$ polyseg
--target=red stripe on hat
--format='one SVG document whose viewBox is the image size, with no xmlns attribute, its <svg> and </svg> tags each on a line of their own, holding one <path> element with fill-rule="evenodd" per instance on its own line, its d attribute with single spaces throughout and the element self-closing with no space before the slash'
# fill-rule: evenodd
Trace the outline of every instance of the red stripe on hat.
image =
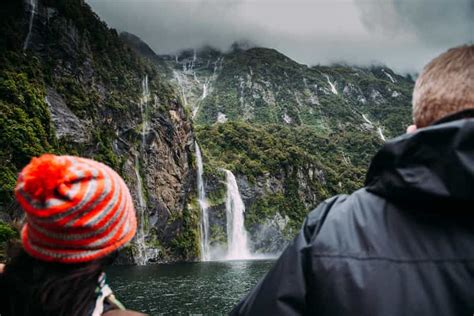
<svg viewBox="0 0 474 316">
<path fill-rule="evenodd" d="M 115 193 L 118 189 L 120 193 L 123 188 L 118 187 L 116 177 L 109 173 L 107 168 L 100 172 L 108 175 L 106 175 L 110 182 L 110 188 L 109 193 L 107 193 L 105 197 L 98 203 L 100 204 L 95 205 L 93 209 L 89 211 L 84 213 L 84 215 L 75 222 L 71 227 L 81 227 L 85 225 L 89 220 L 105 210 L 105 207 L 109 205 L 113 198 Z M 100 181 L 101 191 L 99 195 L 99 192 L 95 195 L 93 199 L 97 199 L 97 198 L 102 196 L 102 195 L 106 189 L 105 179 Z M 120 204 L 120 200 L 117 199 L 116 204 Z M 105 178 L 105 175 L 102 176 Z M 120 196 L 120 194 L 117 195 Z"/>
</svg>

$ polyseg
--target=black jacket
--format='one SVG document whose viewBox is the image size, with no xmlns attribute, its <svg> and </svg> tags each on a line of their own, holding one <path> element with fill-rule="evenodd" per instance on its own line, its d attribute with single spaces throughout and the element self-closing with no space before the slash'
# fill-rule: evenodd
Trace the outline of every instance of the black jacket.
<svg viewBox="0 0 474 316">
<path fill-rule="evenodd" d="M 401 136 L 387 143 L 375 156 L 370 166 L 365 187 L 349 195 L 336 196 L 324 202 L 309 214 L 300 233 L 284 252 L 271 270 L 237 307 L 232 311 L 231 315 L 427 315 L 474 315 L 474 119 L 464 119 L 424 128 L 413 134 Z"/>
</svg>

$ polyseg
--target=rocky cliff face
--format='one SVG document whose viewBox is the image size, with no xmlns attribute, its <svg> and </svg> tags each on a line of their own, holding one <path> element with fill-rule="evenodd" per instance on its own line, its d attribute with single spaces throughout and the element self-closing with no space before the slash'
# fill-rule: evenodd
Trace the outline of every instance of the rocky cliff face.
<svg viewBox="0 0 474 316">
<path fill-rule="evenodd" d="M 210 207 L 211 242 L 218 244 L 225 242 L 225 187 L 221 168 L 228 169 L 235 173 L 246 209 L 245 222 L 252 240 L 253 251 L 266 253 L 280 251 L 301 224 L 307 212 L 331 195 L 351 192 L 363 186 L 365 172 L 371 157 L 386 139 L 401 134 L 410 122 L 412 80 L 381 66 L 366 68 L 341 65 L 309 67 L 299 64 L 274 50 L 262 48 L 242 49 L 235 45 L 231 51 L 224 53 L 208 48 L 200 50 L 187 50 L 175 56 L 161 56 L 173 71 L 171 81 L 180 93 L 184 104 L 192 111 L 206 167 L 204 176 Z"/>
<path fill-rule="evenodd" d="M 320 132 L 328 134 L 341 128 L 353 127 L 363 131 L 372 132 L 381 138 L 380 130 L 384 137 L 393 137 L 404 132 L 404 124 L 409 123 L 410 118 L 411 90 L 414 82 L 409 78 L 396 74 L 387 67 L 377 66 L 369 68 L 354 67 L 345 65 L 321 66 L 309 66 L 300 64 L 272 49 L 261 48 L 241 49 L 235 46 L 232 51 L 224 54 L 209 48 L 184 51 L 179 56 L 163 56 L 174 72 L 174 81 L 186 102 L 194 110 L 196 124 L 205 125 L 232 120 L 244 121 L 253 124 L 282 124 L 290 126 L 311 126 Z"/>
<path fill-rule="evenodd" d="M 122 252 L 121 262 L 143 264 L 157 261 L 196 260 L 199 255 L 200 226 L 201 216 L 196 197 L 195 137 L 201 146 L 204 163 L 204 186 L 209 206 L 210 244 L 226 246 L 226 188 L 224 168 L 233 172 L 246 209 L 245 225 L 250 235 L 252 252 L 273 253 L 280 251 L 299 227 L 308 211 L 333 194 L 348 193 L 362 186 L 370 158 L 386 139 L 401 133 L 410 120 L 411 79 L 396 74 L 386 67 L 363 68 L 340 65 L 312 67 L 301 65 L 272 49 L 235 47 L 225 53 L 209 48 L 186 50 L 175 56 L 159 56 L 136 36 L 111 30 L 80 0 L 33 0 L 26 2 L 7 0 L 0 21 L 0 44 L 0 159 L 4 162 L 0 167 L 0 217 L 4 222 L 21 217 L 21 212 L 13 202 L 13 191 L 17 173 L 31 158 L 45 152 L 87 156 L 107 163 L 122 175 L 131 189 L 140 223 L 134 243 Z"/>
<path fill-rule="evenodd" d="M 165 74 L 152 62 L 140 56 L 123 43 L 116 32 L 107 28 L 83 1 L 64 1 L 42 0 L 25 3 L 10 0 L 6 5 L 11 9 L 3 19 L 2 34 L 6 35 L 1 44 L 0 93 L 0 137 L 2 148 L 1 156 L 6 163 L 1 170 L 2 178 L 1 203 L 3 211 L 7 210 L 10 219 L 21 214 L 13 204 L 12 193 L 17 172 L 34 156 L 46 152 L 82 155 L 102 161 L 110 165 L 123 176 L 132 192 L 139 217 L 139 232 L 134 243 L 124 251 L 122 262 L 139 262 L 194 259 L 198 254 L 195 246 L 198 241 L 196 211 L 191 202 L 194 192 L 194 171 L 192 154 L 194 143 L 193 128 L 188 114 L 181 104 L 176 92 L 163 78 Z"/>
</svg>

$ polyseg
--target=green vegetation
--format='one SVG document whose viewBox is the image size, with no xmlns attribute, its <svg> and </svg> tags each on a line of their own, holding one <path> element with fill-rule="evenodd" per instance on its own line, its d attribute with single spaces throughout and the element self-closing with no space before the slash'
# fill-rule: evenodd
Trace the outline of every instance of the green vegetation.
<svg viewBox="0 0 474 316">
<path fill-rule="evenodd" d="M 178 257 L 183 258 L 188 261 L 196 260 L 200 255 L 200 229 L 199 231 L 200 223 L 200 210 L 196 199 L 194 199 L 193 202 L 186 207 L 183 212 L 182 217 L 183 224 L 175 239 L 171 241 L 172 251 L 178 255 Z"/>
<path fill-rule="evenodd" d="M 34 156 L 53 151 L 58 146 L 54 133 L 54 129 L 50 121 L 50 115 L 44 100 L 44 89 L 42 81 L 35 78 L 34 70 L 37 65 L 37 60 L 33 60 L 31 64 L 23 64 L 20 70 L 15 73 L 9 69 L 0 72 L 0 148 L 1 146 L 0 157 L 3 163 L 0 167 L 0 208 L 5 208 L 13 201 L 13 190 L 15 186 L 17 172 Z"/>
<path fill-rule="evenodd" d="M 196 133 L 205 159 L 205 176 L 216 184 L 208 193 L 210 206 L 217 209 L 224 203 L 226 194 L 221 168 L 229 169 L 251 186 L 261 188 L 247 208 L 246 224 L 250 230 L 277 213 L 290 218 L 289 229 L 297 228 L 309 210 L 330 195 L 350 192 L 362 186 L 370 158 L 382 144 L 376 133 L 376 127 L 381 126 L 386 136 L 391 137 L 401 133 L 410 120 L 410 104 L 412 81 L 381 67 L 359 68 L 342 65 L 306 67 L 271 49 L 254 48 L 247 50 L 236 49 L 224 55 L 207 48 L 208 61 L 225 60 L 208 96 L 199 103 L 201 107 L 196 120 Z M 135 39 L 132 49 L 123 42 L 115 30 L 110 30 L 82 0 L 42 0 L 43 5 L 56 9 L 46 24 L 36 25 L 47 39 L 39 50 L 34 44 L 23 53 L 22 46 L 25 35 L 25 2 L 6 0 L 0 13 L 0 145 L 0 210 L 9 212 L 12 208 L 13 194 L 17 173 L 34 157 L 46 152 L 74 154 L 93 158 L 109 165 L 127 178 L 125 167 L 132 154 L 141 153 L 139 172 L 143 175 L 147 153 L 140 149 L 142 121 L 138 101 L 141 96 L 141 80 L 148 75 L 150 91 L 157 95 L 157 102 L 145 110 L 146 119 L 163 128 L 158 132 L 167 142 L 176 131 L 169 112 L 179 101 L 173 88 L 167 80 L 171 73 L 164 61 Z M 171 232 L 149 227 L 148 244 L 160 250 L 165 258 L 195 259 L 199 254 L 199 208 L 194 200 L 182 210 L 173 210 L 168 221 Z M 87 140 L 80 143 L 71 136 L 57 137 L 45 96 L 52 89 L 58 93 L 72 112 L 87 129 Z M 213 224 L 211 231 L 213 242 L 223 242 L 225 234 L 222 227 Z M 199 76 L 210 78 L 216 69 L 209 63 L 197 71 Z M 219 112 L 225 114 L 229 123 L 215 124 Z M 333 93 L 328 83 L 328 77 L 336 86 L 338 94 Z M 147 187 L 143 189 L 147 202 L 153 202 Z M 373 121 L 375 126 L 367 127 L 363 114 Z M 192 89 L 194 94 L 200 94 L 200 86 Z M 183 52 L 189 59 L 193 51 Z M 149 54 L 143 59 L 136 53 Z M 126 251 L 134 253 L 132 246 Z M 190 157 L 189 165 L 195 164 Z"/>
<path fill-rule="evenodd" d="M 361 115 L 364 114 L 377 124 L 383 126 L 386 137 L 393 137 L 404 132 L 404 126 L 410 122 L 411 110 L 411 94 L 413 83 L 411 79 L 396 75 L 391 70 L 380 67 L 360 68 L 340 65 L 308 67 L 297 63 L 272 49 L 254 48 L 246 51 L 238 50 L 225 55 L 225 64 L 213 86 L 213 91 L 202 103 L 197 119 L 198 124 L 208 125 L 215 122 L 219 112 L 224 113 L 230 121 L 244 121 L 254 124 L 288 124 L 292 126 L 308 126 L 317 130 L 321 135 L 329 133 L 338 125 L 357 127 L 364 123 Z M 337 95 L 332 92 L 328 82 L 328 78 L 336 85 Z M 387 73 L 397 82 L 392 82 Z"/>
<path fill-rule="evenodd" d="M 210 76 L 209 70 L 215 68 L 204 60 L 224 60 L 222 67 L 218 67 L 217 77 L 211 84 L 212 89 L 205 99 L 199 102 L 200 107 L 196 120 L 195 130 L 205 161 L 205 178 L 213 183 L 207 192 L 211 207 L 216 210 L 224 204 L 225 186 L 218 181 L 220 168 L 230 169 L 242 181 L 248 181 L 252 197 L 247 198 L 246 225 L 249 230 L 258 229 L 258 225 L 279 214 L 290 219 L 289 231 L 299 226 L 309 210 L 326 198 L 339 193 L 350 193 L 363 186 L 366 172 L 371 158 L 382 145 L 377 129 L 381 129 L 386 138 L 391 138 L 402 133 L 411 120 L 411 92 L 414 84 L 411 78 L 398 75 L 389 69 L 380 66 L 365 68 L 344 65 L 318 66 L 310 67 L 297 63 L 273 49 L 254 48 L 246 50 L 235 49 L 229 53 L 222 54 L 205 50 L 199 54 L 195 74 L 202 81 Z M 185 52 L 178 57 L 183 62 L 193 59 L 192 52 Z M 181 65 L 168 58 L 168 63 L 178 71 Z M 190 97 L 194 97 L 201 87 L 191 87 Z M 218 114 L 227 118 L 227 123 L 217 123 Z M 213 216 L 218 216 L 222 212 L 216 211 Z"/>
<path fill-rule="evenodd" d="M 362 134 L 351 130 L 341 130 L 328 135 L 320 135 L 316 130 L 305 127 L 287 127 L 279 125 L 264 125 L 254 126 L 241 122 L 230 122 L 208 126 L 200 126 L 195 130 L 202 149 L 206 165 L 206 172 L 226 168 L 239 175 L 245 175 L 252 184 L 261 183 L 272 177 L 281 177 L 282 190 L 268 188 L 264 195 L 255 197 L 255 200 L 246 211 L 246 224 L 249 228 L 279 213 L 290 218 L 290 226 L 294 228 L 299 226 L 311 207 L 315 207 L 318 203 L 335 194 L 351 192 L 363 186 L 364 179 L 369 160 L 380 145 L 379 140 L 371 133 Z M 207 192 L 212 205 L 224 202 L 225 188 L 222 184 L 214 191 Z"/>
<path fill-rule="evenodd" d="M 12 226 L 2 221 L 0 221 L 0 243 L 4 243 L 10 240 L 11 239 L 20 237 L 19 236 L 19 234 L 17 230 Z"/>
<path fill-rule="evenodd" d="M 130 160 L 132 153 L 140 152 L 141 132 L 129 126 L 141 127 L 139 100 L 142 95 L 142 79 L 148 75 L 149 89 L 157 98 L 151 101 L 145 115 L 151 121 L 156 120 L 156 125 L 163 126 L 164 134 L 174 134 L 170 109 L 179 108 L 175 91 L 159 72 L 164 69 L 157 66 L 152 60 L 143 58 L 121 40 L 116 31 L 107 27 L 83 0 L 43 0 L 41 4 L 53 9 L 49 11 L 48 23 L 36 23 L 29 47 L 23 52 L 22 47 L 25 36 L 27 17 L 24 1 L 6 0 L 0 13 L 0 123 L 0 158 L 3 162 L 0 168 L 0 211 L 13 215 L 15 208 L 13 193 L 18 172 L 34 157 L 46 152 L 84 156 L 104 162 L 116 170 L 127 180 L 126 162 Z M 49 107 L 45 99 L 49 90 L 56 91 L 71 111 L 80 121 L 86 132 L 86 139 L 80 142 L 69 135 L 57 138 Z M 189 257 L 197 257 L 195 244 L 199 236 L 187 230 L 196 222 L 196 213 L 191 210 L 179 211 L 180 236 L 177 240 L 177 254 Z M 156 245 L 164 252 L 173 247 L 169 238 L 152 231 L 149 243 Z M 142 153 L 139 166 L 145 166 L 146 153 Z M 148 191 L 145 187 L 145 197 L 149 200 Z"/>
<path fill-rule="evenodd" d="M 16 228 L 11 225 L 0 220 L 0 262 L 5 262 L 7 259 L 6 253 L 7 243 L 11 240 L 19 239 L 19 233 Z"/>
<path fill-rule="evenodd" d="M 210 244 L 213 245 L 217 245 L 221 246 L 227 244 L 227 238 L 225 230 L 224 232 L 224 227 L 219 225 L 213 224 L 210 228 Z"/>
</svg>

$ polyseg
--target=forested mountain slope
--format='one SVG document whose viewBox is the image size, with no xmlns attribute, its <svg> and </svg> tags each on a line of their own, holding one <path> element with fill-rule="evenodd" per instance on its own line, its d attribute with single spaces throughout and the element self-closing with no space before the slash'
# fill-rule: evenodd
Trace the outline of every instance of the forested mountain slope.
<svg viewBox="0 0 474 316">
<path fill-rule="evenodd" d="M 173 87 L 164 79 L 163 69 L 139 55 L 122 41 L 116 31 L 108 28 L 82 0 L 33 0 L 29 3 L 13 0 L 7 0 L 2 3 L 0 31 L 0 157 L 0 208 L 4 222 L 21 218 L 22 214 L 13 200 L 13 190 L 18 172 L 31 158 L 45 152 L 74 154 L 93 158 L 108 164 L 122 175 L 132 191 L 140 223 L 139 232 L 132 246 L 125 251 L 124 260 L 142 263 L 149 261 L 194 259 L 197 255 L 199 210 L 190 206 L 194 195 L 193 138 L 192 123 Z"/>
<path fill-rule="evenodd" d="M 411 92 L 414 84 L 412 79 L 395 73 L 387 67 L 377 66 L 366 68 L 345 65 L 311 66 L 299 64 L 275 50 L 264 48 L 241 49 L 235 44 L 230 51 L 223 53 L 208 47 L 200 50 L 186 50 L 175 56 L 161 56 L 173 70 L 172 81 L 179 90 L 184 103 L 193 113 L 198 141 L 201 145 L 206 167 L 207 189 L 211 205 L 210 218 L 214 241 L 223 240 L 222 232 L 225 192 L 221 168 L 232 170 L 236 176 L 246 208 L 246 224 L 256 249 L 264 252 L 281 249 L 284 239 L 291 237 L 309 211 L 324 199 L 339 193 L 348 193 L 363 186 L 364 178 L 370 159 L 386 140 L 402 133 L 411 121 Z"/>
</svg>

